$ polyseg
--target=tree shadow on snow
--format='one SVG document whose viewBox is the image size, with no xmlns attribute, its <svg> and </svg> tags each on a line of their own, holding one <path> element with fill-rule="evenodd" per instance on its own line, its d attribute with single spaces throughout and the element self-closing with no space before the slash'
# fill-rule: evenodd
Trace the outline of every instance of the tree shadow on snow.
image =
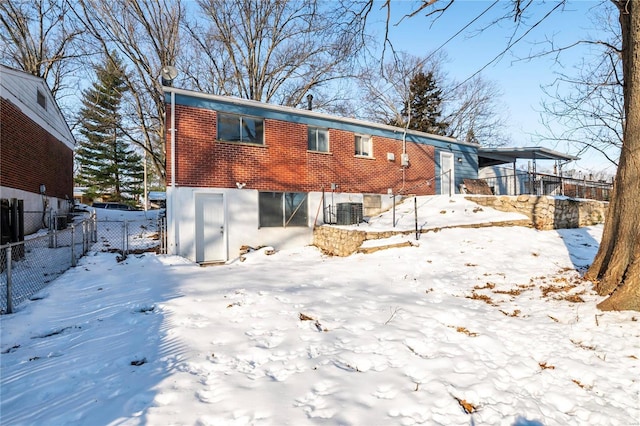
<svg viewBox="0 0 640 426">
<path fill-rule="evenodd" d="M 537 420 L 531 420 L 524 418 L 526 417 L 518 416 L 516 420 L 512 425 L 513 426 L 543 426 L 545 425 L 541 422 Z"/>
<path fill-rule="evenodd" d="M 72 316 L 68 316 L 68 310 L 62 310 L 60 315 L 49 307 L 46 324 L 35 324 L 32 330 L 14 337 L 20 341 L 6 343 L 13 346 L 2 353 L 2 398 L 0 405 L 3 424 L 108 424 L 135 419 L 145 424 L 148 408 L 154 405 L 158 384 L 170 376 L 181 358 L 180 354 L 184 352 L 179 337 L 170 333 L 171 323 L 163 304 L 169 300 L 181 297 L 174 281 L 158 282 L 146 273 L 155 262 L 143 262 L 140 267 L 127 269 L 134 274 L 125 278 L 111 279 L 117 272 L 116 267 L 109 272 L 98 270 L 90 263 L 77 266 L 88 271 L 82 290 L 74 300 L 57 301 L 55 284 L 51 288 L 49 297 L 58 303 L 67 302 L 77 308 Z M 30 306 L 15 315 L 28 315 L 37 306 Z M 54 283 L 64 288 L 65 274 Z M 130 262 L 134 263 L 138 260 L 132 256 Z M 188 273 L 181 277 L 188 279 Z"/>
<path fill-rule="evenodd" d="M 578 272 L 583 275 L 592 263 L 599 248 L 599 243 L 589 232 L 589 228 L 573 228 L 571 229 L 558 229 L 556 230 L 563 241 L 566 247 L 573 265 Z"/>
</svg>

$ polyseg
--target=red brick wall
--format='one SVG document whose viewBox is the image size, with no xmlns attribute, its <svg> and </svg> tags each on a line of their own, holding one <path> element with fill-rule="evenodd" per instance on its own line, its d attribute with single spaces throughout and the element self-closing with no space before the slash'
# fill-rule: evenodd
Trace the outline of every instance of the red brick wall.
<svg viewBox="0 0 640 426">
<path fill-rule="evenodd" d="M 283 191 L 304 192 L 329 190 L 332 183 L 338 183 L 340 192 L 364 193 L 386 193 L 389 187 L 397 192 L 403 189 L 407 192 L 422 195 L 434 194 L 435 185 L 426 186 L 425 182 L 435 176 L 434 146 L 406 143 L 411 165 L 404 171 L 404 187 L 401 163 L 402 141 L 373 136 L 373 158 L 354 157 L 354 134 L 346 131 L 331 129 L 329 135 L 330 153 L 307 152 L 307 125 L 268 119 L 264 123 L 265 146 L 216 141 L 216 111 L 176 105 L 176 144 L 177 148 L 176 181 L 177 186 L 236 188 L 236 182 L 246 183 L 246 188 L 270 191 Z M 167 144 L 167 182 L 171 183 L 171 135 L 168 131 Z M 387 160 L 387 152 L 395 153 L 395 161 Z M 167 117 L 171 113 L 168 105 Z"/>
<path fill-rule="evenodd" d="M 55 197 L 73 199 L 73 151 L 62 142 L 54 137 L 29 118 L 12 103 L 0 97 L 0 185 L 35 193 L 39 193 L 40 184 L 46 184 L 47 195 Z"/>
</svg>

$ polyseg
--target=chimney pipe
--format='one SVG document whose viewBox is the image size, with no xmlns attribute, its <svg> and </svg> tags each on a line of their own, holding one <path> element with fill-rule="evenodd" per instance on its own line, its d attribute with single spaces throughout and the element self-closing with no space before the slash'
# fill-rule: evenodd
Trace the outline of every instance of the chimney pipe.
<svg viewBox="0 0 640 426">
<path fill-rule="evenodd" d="M 307 108 L 308 110 L 312 110 L 312 104 L 313 96 L 312 94 L 308 94 L 307 97 L 307 104 L 308 102 Z"/>
</svg>

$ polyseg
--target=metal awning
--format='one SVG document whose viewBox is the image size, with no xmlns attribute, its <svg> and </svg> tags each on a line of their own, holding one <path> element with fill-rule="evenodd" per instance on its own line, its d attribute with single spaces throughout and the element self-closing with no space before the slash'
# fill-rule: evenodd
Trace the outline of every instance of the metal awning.
<svg viewBox="0 0 640 426">
<path fill-rule="evenodd" d="M 524 159 L 539 160 L 545 160 L 568 161 L 577 160 L 580 158 L 575 156 L 561 153 L 544 147 L 522 147 L 518 148 L 478 148 L 478 159 L 480 168 L 490 166 L 509 163 L 514 163 L 518 159 Z"/>
</svg>

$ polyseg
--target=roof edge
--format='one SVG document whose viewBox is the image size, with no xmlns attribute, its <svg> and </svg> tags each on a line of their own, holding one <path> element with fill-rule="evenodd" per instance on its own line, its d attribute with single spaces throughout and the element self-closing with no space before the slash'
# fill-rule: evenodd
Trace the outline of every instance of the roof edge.
<svg viewBox="0 0 640 426">
<path fill-rule="evenodd" d="M 478 147 L 478 155 L 483 156 L 481 154 L 506 156 L 514 159 L 521 158 L 535 158 L 535 154 L 538 153 L 543 156 L 536 158 L 542 160 L 547 159 L 571 161 L 578 160 L 579 157 L 572 155 L 563 153 L 544 147 L 535 146 L 533 147 L 514 147 L 506 148 L 504 147 L 496 148 Z M 525 155 L 517 155 L 519 154 L 527 154 Z"/>
<path fill-rule="evenodd" d="M 353 118 L 348 118 L 320 112 L 279 105 L 268 104 L 260 101 L 245 99 L 229 96 L 208 94 L 185 89 L 181 89 L 170 86 L 163 86 L 164 93 L 171 93 L 238 105 L 252 107 L 258 107 L 277 112 L 294 114 L 306 117 L 332 120 L 350 124 L 359 125 L 397 132 L 405 132 L 404 128 Z M 479 146 L 473 143 L 463 142 L 451 137 L 444 136 L 413 130 L 407 129 L 405 133 L 437 140 L 449 143 L 454 143 L 459 145 L 477 147 Z"/>
</svg>

